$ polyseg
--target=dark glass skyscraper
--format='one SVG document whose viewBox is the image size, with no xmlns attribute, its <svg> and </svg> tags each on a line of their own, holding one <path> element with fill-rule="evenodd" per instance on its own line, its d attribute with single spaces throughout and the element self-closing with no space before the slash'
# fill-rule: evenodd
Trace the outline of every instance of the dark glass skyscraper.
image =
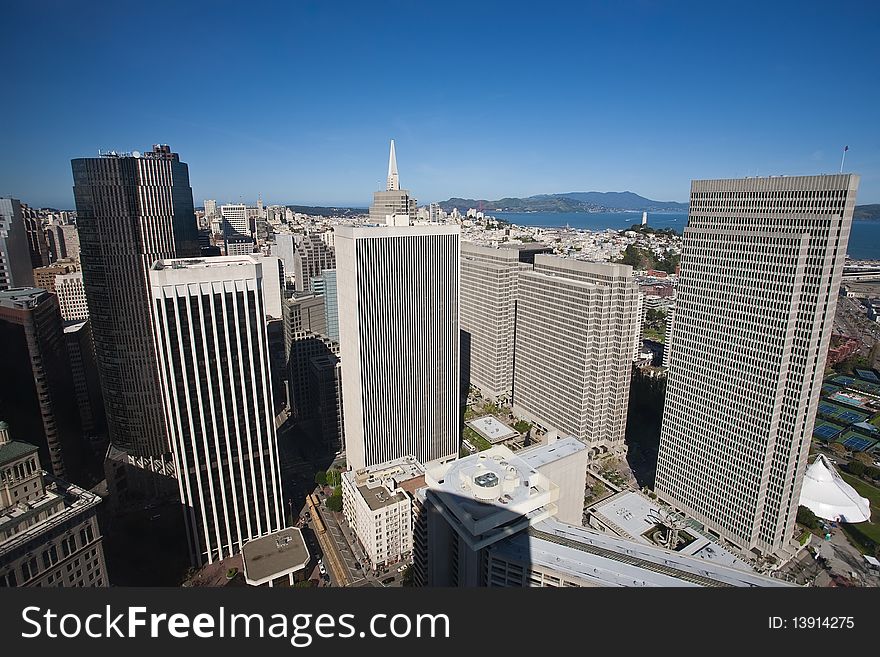
<svg viewBox="0 0 880 657">
<path fill-rule="evenodd" d="M 187 166 L 167 145 L 158 145 L 146 153 L 111 153 L 92 158 L 73 159 L 72 163 L 83 276 L 110 439 L 113 445 L 136 457 L 155 457 L 169 452 L 155 357 L 149 295 L 148 270 L 155 260 L 199 256 L 198 236 Z"/>
</svg>

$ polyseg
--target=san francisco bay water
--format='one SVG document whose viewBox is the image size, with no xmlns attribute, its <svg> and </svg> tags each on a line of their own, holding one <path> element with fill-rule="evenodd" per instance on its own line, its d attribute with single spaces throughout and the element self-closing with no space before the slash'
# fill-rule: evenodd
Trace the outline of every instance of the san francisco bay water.
<svg viewBox="0 0 880 657">
<path fill-rule="evenodd" d="M 641 222 L 642 212 L 594 213 L 544 213 L 538 212 L 522 213 L 486 212 L 498 218 L 520 226 L 563 227 L 567 225 L 571 228 L 598 231 L 610 228 L 620 230 Z M 848 248 L 848 255 L 854 259 L 880 259 L 880 221 L 853 221 Z M 671 228 L 680 234 L 687 223 L 687 213 L 658 213 L 648 213 L 648 225 L 657 228 Z"/>
</svg>

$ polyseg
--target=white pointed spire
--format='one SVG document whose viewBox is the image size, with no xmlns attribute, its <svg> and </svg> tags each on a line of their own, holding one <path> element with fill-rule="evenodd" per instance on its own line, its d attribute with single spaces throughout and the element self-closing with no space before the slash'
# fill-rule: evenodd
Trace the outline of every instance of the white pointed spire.
<svg viewBox="0 0 880 657">
<path fill-rule="evenodd" d="M 391 191 L 400 190 L 399 181 L 399 177 L 397 167 L 394 142 L 392 138 L 390 146 L 389 164 L 386 190 Z"/>
</svg>

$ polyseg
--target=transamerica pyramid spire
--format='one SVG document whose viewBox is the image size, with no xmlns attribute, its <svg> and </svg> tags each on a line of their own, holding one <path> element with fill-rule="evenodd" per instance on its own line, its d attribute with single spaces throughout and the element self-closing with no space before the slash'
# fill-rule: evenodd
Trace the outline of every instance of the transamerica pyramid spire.
<svg viewBox="0 0 880 657">
<path fill-rule="evenodd" d="M 390 149 L 389 164 L 386 191 L 395 191 L 400 189 L 399 184 L 399 177 L 397 167 L 394 143 L 394 139 L 391 140 Z"/>
</svg>

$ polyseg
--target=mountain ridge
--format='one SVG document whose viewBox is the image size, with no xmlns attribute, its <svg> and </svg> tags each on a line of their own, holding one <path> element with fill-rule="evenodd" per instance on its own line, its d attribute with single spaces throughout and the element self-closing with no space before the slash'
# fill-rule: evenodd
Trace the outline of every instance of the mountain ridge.
<svg viewBox="0 0 880 657">
<path fill-rule="evenodd" d="M 614 211 L 632 210 L 637 211 L 687 211 L 689 204 L 670 201 L 657 201 L 643 197 L 630 191 L 616 192 L 592 192 L 572 192 L 535 195 L 523 198 L 507 197 L 495 200 L 477 199 L 469 199 L 454 197 L 438 203 L 443 210 L 448 211 L 457 206 L 459 210 L 478 207 L 481 202 L 485 212 L 563 212 Z"/>
</svg>

